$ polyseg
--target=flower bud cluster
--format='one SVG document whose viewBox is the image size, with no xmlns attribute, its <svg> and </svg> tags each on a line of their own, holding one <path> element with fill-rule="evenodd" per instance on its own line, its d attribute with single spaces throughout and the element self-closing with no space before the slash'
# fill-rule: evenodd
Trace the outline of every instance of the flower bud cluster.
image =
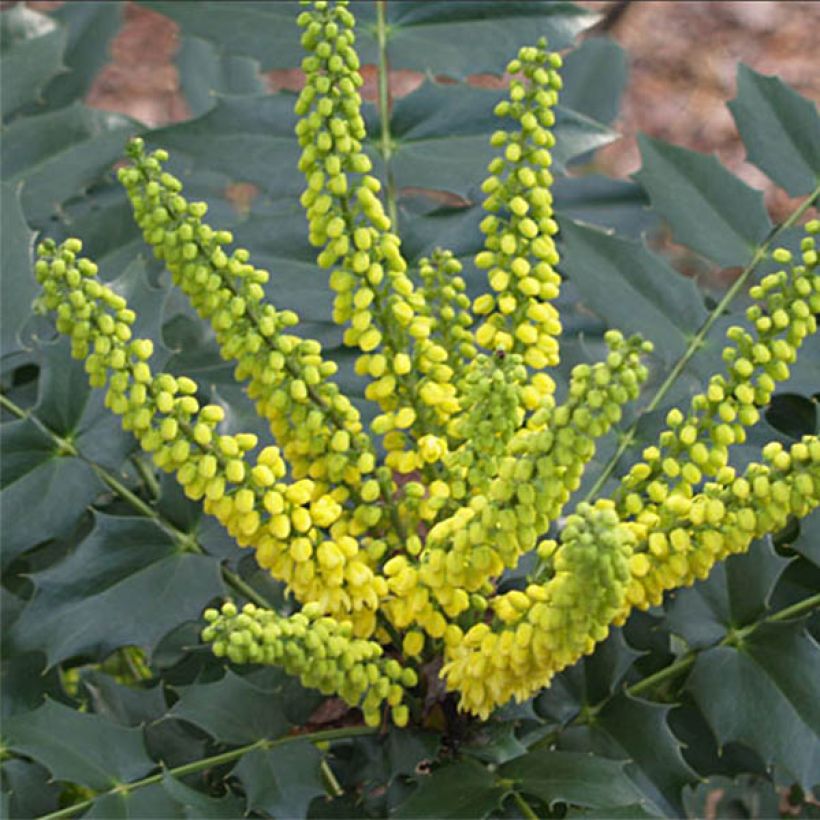
<svg viewBox="0 0 820 820">
<path fill-rule="evenodd" d="M 707 478 L 726 484 L 733 480 L 733 474 L 727 470 L 730 445 L 746 441 L 746 430 L 760 419 L 760 409 L 769 403 L 777 383 L 788 378 L 798 350 L 806 336 L 817 331 L 815 315 L 820 309 L 820 276 L 816 273 L 817 257 L 813 235 L 820 229 L 820 220 L 806 225 L 808 235 L 803 239 L 803 264 L 792 264 L 790 272 L 783 270 L 764 277 L 760 283 L 750 289 L 750 295 L 758 302 L 747 309 L 746 316 L 752 331 L 736 325 L 727 330 L 730 343 L 723 352 L 727 373 L 712 376 L 706 391 L 693 397 L 688 416 L 673 408 L 667 416 L 668 429 L 660 434 L 658 445 L 644 449 L 642 460 L 634 464 L 623 480 L 616 498 L 620 513 L 639 520 L 645 509 L 651 517 L 672 496 L 690 497 L 694 488 Z M 791 253 L 782 248 L 773 252 L 774 261 L 785 264 L 792 261 Z"/>
<path fill-rule="evenodd" d="M 817 436 L 807 436 L 786 450 L 778 441 L 766 445 L 762 452 L 764 463 L 751 463 L 740 476 L 730 467 L 725 468 L 722 482 L 707 482 L 702 491 L 691 497 L 672 495 L 651 520 L 647 514 L 641 523 L 632 527 L 640 541 L 630 560 L 631 581 L 626 606 L 618 620 L 623 621 L 632 606 L 644 609 L 660 603 L 664 592 L 706 577 L 715 563 L 733 554 L 744 552 L 755 538 L 782 529 L 792 515 L 799 517 L 805 516 L 820 504 L 820 441 Z"/>
<path fill-rule="evenodd" d="M 566 398 L 556 401 L 554 381 L 541 368 L 557 363 L 560 322 L 552 303 L 559 286 L 549 167 L 560 59 L 540 46 L 523 49 L 509 65 L 510 95 L 495 111 L 516 125 L 491 137 L 502 153 L 491 162 L 485 190 L 484 248 L 475 263 L 488 271 L 491 292 L 469 303 L 459 261 L 440 249 L 419 264 L 420 288 L 413 285 L 364 151 L 359 66 L 347 4 L 318 1 L 300 16 L 306 83 L 296 105 L 309 234 L 336 294 L 333 319 L 346 326 L 344 342 L 360 350 L 355 370 L 371 379 L 365 394 L 381 406 L 370 431 L 384 440 L 383 464 L 351 401 L 341 393 L 318 343 L 293 334 L 297 316 L 263 301 L 268 272 L 254 268 L 245 249 L 226 250 L 233 237 L 204 223 L 205 204 L 185 201 L 179 180 L 164 171 L 165 151 L 146 155 L 141 139 L 129 145 L 132 164 L 119 172 L 143 235 L 202 317 L 210 320 L 221 348 L 280 444 L 258 450 L 255 435 L 221 435 L 222 407 L 200 404 L 194 380 L 150 372 L 151 341 L 133 338 L 134 313 L 119 294 L 97 280 L 95 263 L 79 257 L 80 241 L 42 242 L 35 271 L 43 290 L 37 305 L 54 314 L 95 387 L 107 388 L 106 402 L 164 471 L 175 473 L 189 498 L 196 499 L 302 603 L 302 611 L 288 618 L 250 606 L 207 611 L 203 637 L 220 657 L 279 665 L 309 685 L 362 708 L 367 724 L 378 725 L 386 702 L 397 725 L 407 724 L 406 690 L 416 685 L 416 672 L 383 655 L 388 643 L 409 663 L 427 663 L 431 651 L 443 651 L 446 688 L 461 692 L 461 707 L 484 717 L 511 698 L 525 699 L 593 647 L 632 610 L 661 603 L 663 592 L 705 577 L 713 564 L 820 504 L 820 440 L 812 435 L 786 449 L 774 442 L 740 475 L 729 463 L 730 446 L 743 441 L 815 326 L 820 300 L 815 239 L 820 221 L 809 222 L 799 261 L 781 248 L 772 257 L 786 267 L 752 287 L 746 326 L 729 329 L 725 374 L 714 376 L 686 413 L 672 410 L 660 438 L 627 473 L 613 499 L 581 504 L 566 520 L 558 542 L 542 539 L 561 515 L 595 453 L 596 441 L 620 421 L 624 404 L 637 398 L 648 371 L 641 360 L 650 343 L 609 330 L 605 361 L 573 368 Z M 540 562 L 527 589 L 497 593 L 498 577 L 534 549 Z"/>
<path fill-rule="evenodd" d="M 205 610 L 204 617 L 208 624 L 201 635 L 204 641 L 212 643 L 213 652 L 238 664 L 251 663 L 280 666 L 288 673 L 299 677 L 304 686 L 341 697 L 349 706 L 361 708 L 367 725 L 378 726 L 382 720 L 382 711 L 385 704 L 389 706 L 392 719 L 397 726 L 406 726 L 410 714 L 404 700 L 406 690 L 418 684 L 415 670 L 401 666 L 397 660 L 385 659 L 382 646 L 376 642 L 353 637 L 352 623 L 323 616 L 321 606 L 308 604 L 299 612 L 287 618 L 247 603 L 239 612 L 233 603 L 227 602 L 219 609 Z"/>
<path fill-rule="evenodd" d="M 43 309 L 57 311 L 57 330 L 71 337 L 73 355 L 85 359 L 92 387 L 108 386 L 105 405 L 122 417 L 123 428 L 132 431 L 160 469 L 175 473 L 187 496 L 195 500 L 203 499 L 205 511 L 217 518 L 241 546 L 254 546 L 258 563 L 290 586 L 299 600 L 318 602 L 329 612 L 352 618 L 358 634 L 372 634 L 380 599 L 387 591 L 385 579 L 373 572 L 374 561 L 349 533 L 341 515 L 345 489 L 330 490 L 326 484 L 307 479 L 285 482 L 286 465 L 277 446 L 263 447 L 253 465 L 246 454 L 259 443 L 253 434 L 221 435 L 216 431 L 225 414 L 219 405 L 200 406 L 194 380 L 162 373 L 154 377 L 148 362 L 154 349 L 151 340 L 132 339 L 131 325 L 136 318 L 124 299 L 96 279 L 97 267 L 88 260 L 75 258 L 81 249 L 79 240 L 69 239 L 59 249 L 51 242 L 42 243 L 35 271 L 44 291 L 39 300 Z"/>
<path fill-rule="evenodd" d="M 549 683 L 554 674 L 593 650 L 595 643 L 606 638 L 613 618 L 622 607 L 630 577 L 628 562 L 634 541 L 631 530 L 621 524 L 611 502 L 601 500 L 594 505 L 579 504 L 575 514 L 569 516 L 561 533 L 561 543 L 544 542 L 538 551 L 552 554 L 553 575 L 546 583 L 529 585 L 524 591 L 517 590 L 495 597 L 491 602 L 496 617 L 492 623 L 481 622 L 472 627 L 462 636 L 453 636 L 446 642 L 445 663 L 441 673 L 449 689 L 461 692 L 461 707 L 485 719 L 493 709 L 511 699 L 524 700 Z"/>
<path fill-rule="evenodd" d="M 488 280 L 493 292 L 478 297 L 473 304 L 474 311 L 485 318 L 475 333 L 476 342 L 483 347 L 522 354 L 527 365 L 537 370 L 558 363 L 558 336 L 561 330 L 558 312 L 549 301 L 558 295 L 560 277 L 554 267 L 559 259 L 552 236 L 559 230 L 553 216 L 550 166 L 552 162 L 550 150 L 555 141 L 550 129 L 555 121 L 553 110 L 562 81 L 556 70 L 562 63 L 557 54 L 547 52 L 543 40 L 538 47 L 524 47 L 506 69 L 512 76 L 509 99 L 499 103 L 494 112 L 500 117 L 514 120 L 514 130 L 497 130 L 492 137 L 491 144 L 504 150 L 491 161 L 488 168 L 490 175 L 481 187 L 485 194 L 484 208 L 489 214 L 480 224 L 485 236 L 484 250 L 476 256 L 476 266 L 488 269 Z"/>
<path fill-rule="evenodd" d="M 200 202 L 188 203 L 181 194 L 182 184 L 161 166 L 168 156 L 162 149 L 146 157 L 142 140 L 136 138 L 128 147 L 134 164 L 118 172 L 133 206 L 135 219 L 158 258 L 163 259 L 176 284 L 187 294 L 199 315 L 211 322 L 224 358 L 237 360 L 236 378 L 249 381 L 249 394 L 261 415 L 268 418 L 296 478 L 307 477 L 343 484 L 356 491 L 363 476 L 374 471 L 375 461 L 370 439 L 363 431 L 358 411 L 329 378 L 337 370 L 336 363 L 322 359 L 319 342 L 300 338 L 288 332 L 299 320 L 292 311 L 280 311 L 264 301 L 264 286 L 270 275 L 249 263 L 249 253 L 240 247 L 228 255 L 223 248 L 233 240 L 229 231 L 214 230 L 201 220 L 208 206 Z M 358 533 L 367 528 L 364 520 L 373 510 L 361 509 L 351 526 Z"/>
<path fill-rule="evenodd" d="M 301 200 L 308 217 L 310 242 L 322 249 L 318 257 L 319 266 L 332 269 L 329 283 L 336 294 L 333 317 L 338 324 L 347 324 L 343 341 L 363 352 L 356 364 L 357 373 L 372 377 L 364 396 L 377 402 L 383 411 L 374 424 L 373 432 L 385 436 L 386 466 L 400 473 L 412 473 L 429 458 L 410 433 L 412 427 L 429 433 L 435 424 L 444 423 L 458 408 L 447 349 L 431 337 L 435 321 L 426 306 L 423 291 L 414 288 L 396 235 L 378 197 L 380 182 L 369 173 L 372 164 L 361 148 L 365 133 L 359 89 L 363 82 L 355 49 L 354 18 L 343 3 L 331 7 L 321 2 L 299 15 L 303 46 L 309 52 L 302 65 L 307 80 L 295 106 L 300 118 L 296 131 L 302 150 L 299 166 L 308 183 Z"/>
</svg>

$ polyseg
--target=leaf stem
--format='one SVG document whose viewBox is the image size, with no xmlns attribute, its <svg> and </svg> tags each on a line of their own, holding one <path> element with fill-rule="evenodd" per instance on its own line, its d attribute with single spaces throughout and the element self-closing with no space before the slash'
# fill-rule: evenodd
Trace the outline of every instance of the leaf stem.
<svg viewBox="0 0 820 820">
<path fill-rule="evenodd" d="M 523 816 L 529 820 L 538 820 L 538 815 L 527 802 L 521 794 L 516 790 L 512 790 L 511 793 L 515 801 Z"/>
<path fill-rule="evenodd" d="M 65 452 L 85 462 L 94 472 L 103 483 L 144 516 L 151 519 L 171 536 L 183 550 L 199 554 L 206 554 L 205 550 L 193 535 L 179 529 L 126 486 L 113 474 L 103 466 L 86 457 L 72 444 L 54 431 L 32 412 L 22 408 L 0 391 L 0 405 L 18 418 L 30 421 L 42 432 L 52 439 L 61 452 Z M 221 564 L 220 571 L 226 584 L 252 602 L 267 609 L 273 609 L 273 605 L 246 583 L 240 576 Z"/>
<path fill-rule="evenodd" d="M 70 817 L 92 805 L 100 797 L 119 795 L 126 795 L 138 789 L 159 783 L 167 776 L 182 777 L 238 760 L 248 753 L 259 750 L 265 751 L 297 741 L 317 742 L 330 741 L 378 733 L 378 728 L 363 726 L 356 726 L 317 731 L 312 733 L 288 735 L 274 739 L 262 739 L 238 748 L 162 771 L 131 783 L 120 784 L 109 790 L 98 794 L 91 798 L 40 817 L 38 820 L 56 820 Z"/>
<path fill-rule="evenodd" d="M 815 594 L 754 623 L 723 638 L 716 646 L 726 646 L 736 643 L 738 639 L 747 637 L 765 623 L 780 622 L 805 615 L 820 607 L 820 594 Z M 695 650 L 666 667 L 626 688 L 626 693 L 633 696 L 642 694 L 689 670 L 694 664 L 701 650 Z"/>
<path fill-rule="evenodd" d="M 377 0 L 376 6 L 377 16 L 377 26 L 376 30 L 378 49 L 378 104 L 381 128 L 380 150 L 384 161 L 386 178 L 386 200 L 388 215 L 390 219 L 393 233 L 398 233 L 397 197 L 395 179 L 391 168 L 392 146 L 392 139 L 390 127 L 391 104 L 389 78 L 389 67 L 387 55 L 387 43 L 386 0 Z"/>
<path fill-rule="evenodd" d="M 766 258 L 774 242 L 784 231 L 793 226 L 814 203 L 820 195 L 820 185 L 818 185 L 809 197 L 803 201 L 787 219 L 770 232 L 766 240 L 757 247 L 750 261 L 707 318 L 647 405 L 641 410 L 632 424 L 623 435 L 615 451 L 584 498 L 588 502 L 595 497 L 611 475 L 626 450 L 634 443 L 637 429 L 640 421 L 646 414 L 655 411 L 689 362 L 701 347 L 710 330 L 736 296 L 746 285 L 750 277 L 759 264 Z"/>
</svg>

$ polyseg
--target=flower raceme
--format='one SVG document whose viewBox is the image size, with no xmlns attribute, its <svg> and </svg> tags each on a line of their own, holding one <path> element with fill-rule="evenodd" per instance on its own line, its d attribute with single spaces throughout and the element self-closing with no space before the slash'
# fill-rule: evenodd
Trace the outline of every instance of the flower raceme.
<svg viewBox="0 0 820 820">
<path fill-rule="evenodd" d="M 820 296 L 815 239 L 820 222 L 809 222 L 798 259 L 780 249 L 772 257 L 783 268 L 752 287 L 746 326 L 729 328 L 724 367 L 685 411 L 672 409 L 660 437 L 625 474 L 610 497 L 582 504 L 561 520 L 600 439 L 620 421 L 624 406 L 637 398 L 648 371 L 642 359 L 650 343 L 609 330 L 605 360 L 576 366 L 560 402 L 549 369 L 558 363 L 561 323 L 553 301 L 560 287 L 549 168 L 561 61 L 541 44 L 523 48 L 509 64 L 509 97 L 495 108 L 502 126 L 490 139 L 497 151 L 484 184 L 484 246 L 474 262 L 487 271 L 488 291 L 471 302 L 455 255 L 440 248 L 411 271 L 379 196 L 381 187 L 366 156 L 353 16 L 343 3 L 318 2 L 300 15 L 306 82 L 296 104 L 308 234 L 336 295 L 333 310 L 379 411 L 368 428 L 333 379 L 336 369 L 317 342 L 297 335 L 298 317 L 265 299 L 269 276 L 229 234 L 205 223 L 207 205 L 185 199 L 181 182 L 165 170 L 166 151 L 147 152 L 138 138 L 128 146 L 129 165 L 118 172 L 144 237 L 203 320 L 210 322 L 222 353 L 270 426 L 272 442 L 220 432 L 223 408 L 201 402 L 193 379 L 151 371 L 152 342 L 132 337 L 135 315 L 121 296 L 98 280 L 96 264 L 80 255 L 81 241 L 41 242 L 34 271 L 43 288 L 37 306 L 56 315 L 56 329 L 71 338 L 72 355 L 84 359 L 91 385 L 106 389 L 106 403 L 163 471 L 168 472 L 288 589 L 301 608 L 289 617 L 251 605 L 206 610 L 203 639 L 232 662 L 277 664 L 309 686 L 360 707 L 368 724 L 379 724 L 385 704 L 398 726 L 408 722 L 421 666 L 439 657 L 446 689 L 459 693 L 461 708 L 484 718 L 511 698 L 527 698 L 592 649 L 635 607 L 657 605 L 664 592 L 708 575 L 712 565 L 820 504 L 820 442 L 812 435 L 786 448 L 773 442 L 741 473 L 729 464 L 731 446 L 742 442 L 816 325 Z M 500 577 L 533 550 L 539 560 L 524 589 L 499 592 Z"/>
</svg>

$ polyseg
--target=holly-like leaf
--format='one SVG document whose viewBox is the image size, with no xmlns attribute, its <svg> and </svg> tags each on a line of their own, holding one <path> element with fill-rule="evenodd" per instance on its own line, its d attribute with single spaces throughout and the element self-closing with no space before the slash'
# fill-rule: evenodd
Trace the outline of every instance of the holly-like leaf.
<svg viewBox="0 0 820 820">
<path fill-rule="evenodd" d="M 34 236 L 27 226 L 20 204 L 18 187 L 4 183 L 0 187 L 0 221 L 0 231 L 3 237 L 0 266 L 0 347 L 3 356 L 10 355 L 23 347 L 19 333 L 31 314 L 32 303 L 37 291 L 37 284 L 31 272 L 31 259 Z"/>
<path fill-rule="evenodd" d="M 737 96 L 728 104 L 747 151 L 748 159 L 793 196 L 809 194 L 820 181 L 820 120 L 815 103 L 799 94 L 778 78 L 763 75 L 740 63 L 737 72 Z"/>
<path fill-rule="evenodd" d="M 676 271 L 661 257 L 648 249 L 642 241 L 636 242 L 564 218 L 560 223 L 564 255 L 562 267 L 580 292 L 582 300 L 613 326 L 629 333 L 639 333 L 652 342 L 658 355 L 667 363 L 674 361 L 686 350 L 690 340 L 708 316 L 702 298 L 693 282 Z"/>
<path fill-rule="evenodd" d="M 484 818 L 497 808 L 504 794 L 504 789 L 500 787 L 495 776 L 484 766 L 473 760 L 466 760 L 435 769 L 432 774 L 420 776 L 418 789 L 404 802 L 399 806 L 394 816 L 400 818 L 436 817 L 445 820 L 460 818 Z"/>
<path fill-rule="evenodd" d="M 674 592 L 667 616 L 667 621 L 671 630 L 685 639 L 690 647 L 700 648 L 716 644 L 731 630 L 743 627 L 753 622 L 766 612 L 771 592 L 790 561 L 776 554 L 771 543 L 771 538 L 758 539 L 745 554 L 730 557 L 713 568 L 708 578 L 687 589 Z"/>
<path fill-rule="evenodd" d="M 197 618 L 211 599 L 223 592 L 217 560 L 206 556 L 181 553 L 172 538 L 151 519 L 136 517 L 119 517 L 96 513 L 93 530 L 69 556 L 55 566 L 32 576 L 37 592 L 14 626 L 12 635 L 19 648 L 44 650 L 50 664 L 77 655 L 89 654 L 101 659 L 118 647 L 132 644 L 151 650 L 161 637 L 182 621 Z"/>
<path fill-rule="evenodd" d="M 395 143 L 391 159 L 391 170 L 399 187 L 423 188 L 449 191 L 466 197 L 475 189 L 485 173 L 487 163 L 498 151 L 489 144 L 490 134 L 498 127 L 499 119 L 492 113 L 496 103 L 508 93 L 466 85 L 437 84 L 429 82 L 396 102 L 391 115 L 391 137 Z M 554 166 L 560 173 L 570 159 L 613 141 L 617 134 L 585 115 L 560 106 L 556 110 Z M 371 121 L 369 129 L 374 147 L 372 152 L 377 163 L 381 160 L 378 151 L 378 125 Z"/>
<path fill-rule="evenodd" d="M 47 767 L 55 779 L 81 784 L 97 791 L 107 790 L 118 784 L 141 778 L 156 765 L 147 755 L 140 730 L 124 728 L 96 715 L 82 713 L 49 700 L 36 711 L 11 717 L 4 722 L 2 731 L 6 747 L 29 757 Z"/>
<path fill-rule="evenodd" d="M 217 94 L 261 94 L 266 90 L 260 74 L 258 61 L 246 57 L 226 54 L 211 41 L 189 36 L 183 38 L 176 56 L 176 62 L 179 73 L 181 87 L 192 117 L 199 117 L 215 105 Z"/>
<path fill-rule="evenodd" d="M 275 817 L 302 818 L 306 816 L 312 799 L 325 793 L 320 768 L 321 754 L 310 742 L 296 742 L 268 750 L 258 750 L 243 756 L 234 771 L 244 787 L 247 798 L 247 810 L 261 811 Z"/>
<path fill-rule="evenodd" d="M 713 156 L 708 156 L 641 135 L 638 139 L 642 160 L 641 170 L 633 176 L 647 191 L 654 207 L 668 222 L 676 240 L 726 267 L 747 264 L 756 246 L 765 239 L 772 227 L 764 206 L 762 193 L 751 188 L 731 173 Z"/>
<path fill-rule="evenodd" d="M 800 529 L 799 536 L 790 544 L 791 548 L 802 555 L 814 564 L 820 567 L 820 510 L 816 510 L 801 520 L 799 525 Z"/>
<path fill-rule="evenodd" d="M 210 684 L 200 683 L 186 687 L 179 687 L 180 698 L 169 714 L 174 717 L 190 722 L 205 730 L 213 737 L 224 742 L 239 744 L 252 742 L 261 738 L 275 738 L 285 733 L 290 725 L 283 711 L 283 689 L 281 683 L 276 689 L 262 688 L 229 671 L 222 680 Z"/>
<path fill-rule="evenodd" d="M 5 760 L 0 769 L 3 791 L 10 798 L 4 817 L 38 817 L 57 810 L 60 793 L 60 787 L 51 780 L 48 770 L 40 764 L 22 759 Z"/>
<path fill-rule="evenodd" d="M 559 747 L 617 759 L 627 759 L 631 761 L 626 771 L 641 793 L 649 808 L 669 816 L 681 814 L 681 791 L 696 775 L 682 757 L 680 744 L 671 731 L 668 722 L 670 707 L 645 701 L 625 694 L 619 694 L 612 698 L 587 724 L 567 728 L 560 736 Z"/>
<path fill-rule="evenodd" d="M 560 802 L 591 808 L 624 806 L 640 802 L 640 794 L 624 770 L 623 762 L 576 752 L 557 751 L 542 749 L 530 753 L 500 767 L 499 774 L 515 781 L 515 788 L 527 794 L 535 795 L 551 807 Z"/>
<path fill-rule="evenodd" d="M 720 745 L 733 741 L 744 743 L 768 763 L 774 763 L 783 783 L 798 782 L 805 790 L 815 786 L 820 765 L 820 701 L 816 696 L 816 681 L 820 679 L 820 649 L 814 639 L 806 632 L 803 621 L 763 624 L 734 645 L 715 647 L 699 654 L 686 685 L 713 730 Z"/>
<path fill-rule="evenodd" d="M 23 5 L 19 4 L 0 15 L 0 101 L 0 110 L 4 123 L 24 107 L 37 101 L 49 80 L 60 70 L 66 41 L 66 32 L 48 17 Z"/>
<path fill-rule="evenodd" d="M 562 105 L 601 123 L 608 124 L 614 120 L 620 108 L 620 101 L 627 82 L 627 57 L 625 52 L 614 40 L 604 37 L 593 37 L 583 42 L 566 56 L 561 71 L 563 85 L 560 95 Z"/>
<path fill-rule="evenodd" d="M 97 800 L 85 816 L 114 820 L 121 818 L 131 818 L 139 820 L 150 817 L 155 817 L 169 820 L 178 818 L 192 820 L 233 820 L 244 815 L 242 801 L 230 792 L 218 798 L 187 786 L 166 772 L 161 782 L 126 793 L 108 794 Z"/>
<path fill-rule="evenodd" d="M 75 100 L 84 98 L 91 88 L 93 82 L 101 68 L 109 61 L 109 43 L 121 28 L 124 4 L 115 0 L 103 3 L 85 2 L 66 3 L 50 12 L 50 16 L 65 28 L 67 40 L 62 64 L 66 70 L 51 81 L 44 94 L 46 104 L 52 108 L 64 106 Z"/>
<path fill-rule="evenodd" d="M 462 79 L 473 73 L 489 71 L 500 74 L 522 44 L 531 42 L 535 36 L 547 36 L 551 49 L 565 49 L 580 32 L 596 22 L 598 17 L 570 3 L 535 0 L 524 2 L 487 3 L 462 0 L 458 3 L 414 1 L 387 4 L 388 57 L 392 68 L 410 69 Z M 302 56 L 299 40 L 300 31 L 295 22 L 299 9 L 295 3 L 233 2 L 229 8 L 219 2 L 203 2 L 194 7 L 184 3 L 164 2 L 142 2 L 147 6 L 170 17 L 179 24 L 184 34 L 218 42 L 227 53 L 254 57 L 264 70 L 297 67 Z M 350 4 L 350 9 L 358 20 L 357 49 L 364 64 L 377 62 L 376 5 L 366 0 Z"/>
</svg>

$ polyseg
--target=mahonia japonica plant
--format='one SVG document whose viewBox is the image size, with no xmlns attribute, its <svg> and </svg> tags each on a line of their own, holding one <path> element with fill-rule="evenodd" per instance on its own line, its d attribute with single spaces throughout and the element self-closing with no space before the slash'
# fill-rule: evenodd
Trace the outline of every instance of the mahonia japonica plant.
<svg viewBox="0 0 820 820">
<path fill-rule="evenodd" d="M 119 172 L 143 236 L 202 318 L 207 320 L 277 443 L 260 447 L 255 435 L 220 433 L 221 406 L 199 404 L 194 380 L 151 371 L 152 342 L 132 337 L 133 314 L 122 297 L 100 282 L 78 239 L 41 243 L 36 268 L 42 310 L 52 312 L 95 387 L 106 388 L 106 403 L 163 471 L 168 472 L 287 588 L 302 609 L 289 617 L 250 604 L 206 610 L 203 639 L 233 663 L 277 664 L 311 686 L 361 708 L 368 725 L 379 724 L 386 703 L 399 727 L 410 720 L 408 696 L 431 661 L 464 710 L 484 718 L 511 698 L 526 699 L 599 643 L 635 609 L 657 605 L 665 592 L 706 577 L 713 565 L 820 504 L 820 441 L 811 435 L 787 449 L 773 442 L 741 473 L 729 464 L 730 447 L 743 442 L 816 324 L 820 295 L 815 239 L 820 221 L 808 222 L 798 260 L 781 248 L 772 256 L 783 268 L 752 287 L 746 325 L 728 329 L 723 369 L 685 409 L 671 411 L 656 445 L 646 448 L 610 496 L 565 509 L 597 447 L 647 380 L 648 341 L 609 331 L 605 360 L 574 367 L 566 395 L 559 399 L 550 371 L 559 361 L 560 318 L 553 303 L 560 289 L 550 168 L 561 59 L 542 42 L 522 49 L 507 67 L 510 95 L 494 109 L 500 123 L 490 142 L 498 150 L 482 188 L 484 247 L 474 261 L 486 271 L 490 290 L 471 302 L 455 255 L 439 249 L 410 272 L 362 144 L 365 136 L 353 17 L 343 3 L 316 2 L 300 15 L 306 82 L 296 104 L 309 239 L 335 293 L 333 320 L 344 328 L 344 344 L 359 350 L 355 372 L 369 379 L 365 395 L 380 408 L 368 431 L 357 409 L 332 380 L 336 369 L 317 342 L 297 335 L 298 316 L 265 300 L 268 276 L 242 247 L 231 250 L 232 235 L 204 222 L 207 206 L 184 198 L 180 181 L 162 169 L 167 152 L 146 153 L 139 138 L 128 146 L 130 164 Z M 525 588 L 499 593 L 499 578 L 533 550 L 538 560 Z"/>
</svg>

